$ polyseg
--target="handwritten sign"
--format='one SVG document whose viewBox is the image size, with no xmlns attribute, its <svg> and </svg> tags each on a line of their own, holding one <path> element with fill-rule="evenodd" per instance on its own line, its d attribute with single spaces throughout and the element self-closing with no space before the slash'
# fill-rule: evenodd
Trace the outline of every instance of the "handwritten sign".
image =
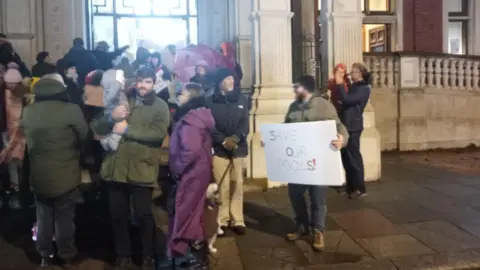
<svg viewBox="0 0 480 270">
<path fill-rule="evenodd" d="M 331 145 L 331 141 L 335 139 L 337 134 L 336 125 L 335 121 L 320 121 L 316 122 L 295 123 L 287 124 L 267 124 L 261 126 L 262 141 L 264 142 L 268 179 L 272 181 L 300 184 L 326 186 L 341 186 L 344 181 L 343 169 L 340 152 Z"/>
</svg>

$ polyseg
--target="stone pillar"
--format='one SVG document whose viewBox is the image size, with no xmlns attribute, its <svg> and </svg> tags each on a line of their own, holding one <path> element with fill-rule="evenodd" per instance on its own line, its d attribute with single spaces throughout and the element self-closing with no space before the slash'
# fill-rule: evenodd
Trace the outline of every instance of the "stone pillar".
<svg viewBox="0 0 480 270">
<path fill-rule="evenodd" d="M 251 151 L 250 156 L 250 177 L 257 179 L 266 179 L 266 166 L 265 162 L 264 151 L 261 146 L 260 125 L 268 123 L 280 123 L 284 121 L 284 117 L 289 105 L 293 101 L 292 84 L 292 66 L 291 21 L 293 14 L 290 10 L 290 0 L 253 0 L 253 10 L 251 18 L 253 23 L 253 48 L 254 70 L 254 90 L 251 122 L 250 147 Z M 268 186 L 278 185 L 278 183 L 268 183 Z"/>
<path fill-rule="evenodd" d="M 252 12 L 252 2 L 250 1 L 236 0 L 236 6 L 235 10 L 237 22 L 236 23 L 237 43 L 237 57 L 238 61 L 242 68 L 243 74 L 243 78 L 241 83 L 241 87 L 244 93 L 249 93 L 253 84 L 253 76 L 252 69 L 253 65 L 252 52 L 252 25 L 250 21 L 250 17 Z"/>
<path fill-rule="evenodd" d="M 322 55 L 327 56 L 322 58 L 322 77 L 327 78 L 332 73 L 332 69 L 336 63 L 344 63 L 349 67 L 356 62 L 363 62 L 362 43 L 362 23 L 361 0 L 322 0 L 321 5 L 321 19 L 323 43 L 322 44 Z M 364 161 L 366 181 L 374 181 L 380 179 L 381 175 L 381 156 L 380 135 L 375 126 L 375 114 L 373 108 L 369 102 L 364 113 L 364 130 L 361 139 L 361 149 Z"/>
<path fill-rule="evenodd" d="M 49 52 L 52 59 L 57 60 L 64 56 L 72 46 L 73 39 L 77 37 L 85 38 L 85 27 L 86 9 L 83 1 L 71 0 L 43 0 L 44 34 L 45 50 Z"/>
</svg>

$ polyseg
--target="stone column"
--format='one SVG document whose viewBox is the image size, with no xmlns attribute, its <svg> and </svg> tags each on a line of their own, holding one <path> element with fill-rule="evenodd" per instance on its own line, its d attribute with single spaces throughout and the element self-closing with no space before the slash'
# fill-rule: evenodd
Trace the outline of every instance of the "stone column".
<svg viewBox="0 0 480 270">
<path fill-rule="evenodd" d="M 265 162 L 264 151 L 261 146 L 260 125 L 268 123 L 280 123 L 284 121 L 284 117 L 289 105 L 292 101 L 293 95 L 292 90 L 291 19 L 293 15 L 290 8 L 290 0 L 254 0 L 252 13 L 253 31 L 254 87 L 253 104 L 251 121 L 250 150 L 250 177 L 257 179 L 266 179 L 266 166 Z M 278 183 L 268 183 L 268 186 L 278 185 Z"/>
<path fill-rule="evenodd" d="M 44 32 L 45 51 L 49 51 L 52 59 L 57 60 L 64 56 L 72 46 L 72 40 L 77 37 L 85 38 L 85 26 L 86 10 L 83 4 L 83 1 L 69 0 L 43 0 Z"/>
<path fill-rule="evenodd" d="M 332 72 L 333 66 L 337 63 L 344 63 L 349 67 L 356 62 L 363 62 L 362 43 L 362 21 L 363 15 L 361 11 L 361 0 L 322 0 L 321 5 L 321 21 L 323 42 L 322 45 L 322 77 L 327 78 Z M 365 175 L 366 181 L 374 181 L 380 179 L 381 173 L 381 156 L 380 135 L 375 126 L 375 114 L 373 108 L 369 102 L 364 113 L 364 129 L 361 139 L 361 151 L 364 159 Z"/>
<path fill-rule="evenodd" d="M 253 83 L 253 71 L 252 67 L 253 63 L 252 54 L 252 25 L 250 19 L 252 12 L 252 1 L 236 0 L 235 10 L 237 22 L 236 20 L 237 46 L 237 57 L 238 61 L 242 68 L 243 74 L 243 78 L 241 83 L 241 87 L 244 93 L 248 94 L 251 90 Z"/>
</svg>

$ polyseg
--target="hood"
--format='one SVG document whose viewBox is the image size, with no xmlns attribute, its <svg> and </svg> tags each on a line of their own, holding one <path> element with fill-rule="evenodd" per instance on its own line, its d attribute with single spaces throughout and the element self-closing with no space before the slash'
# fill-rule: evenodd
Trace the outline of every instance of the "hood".
<svg viewBox="0 0 480 270">
<path fill-rule="evenodd" d="M 143 47 L 139 47 L 137 50 L 136 54 L 136 58 L 137 62 L 138 62 L 142 63 L 146 61 L 150 55 L 150 53 L 147 49 Z"/>
<path fill-rule="evenodd" d="M 190 100 L 185 104 L 179 107 L 176 111 L 174 117 L 174 121 L 183 121 L 193 126 L 200 128 L 206 128 L 209 130 L 214 130 L 215 122 L 211 112 L 207 107 L 207 103 L 204 96 L 200 96 Z"/>
<path fill-rule="evenodd" d="M 210 109 L 206 108 L 202 107 L 204 108 L 199 108 L 191 110 L 183 117 L 179 120 L 181 121 L 189 124 L 189 125 L 204 129 L 211 131 L 213 130 L 215 126 L 215 122 L 211 112 Z"/>
<path fill-rule="evenodd" d="M 117 73 L 122 72 L 124 71 L 111 69 L 104 72 L 101 81 L 101 85 L 105 90 L 105 92 L 108 92 L 117 93 L 122 90 L 122 86 L 123 86 L 120 80 L 124 80 L 124 76 Z M 117 76 L 121 76 L 122 78 L 118 77 L 118 79 Z"/>
<path fill-rule="evenodd" d="M 57 80 L 50 78 L 42 78 L 34 85 L 33 90 L 34 92 L 36 97 L 49 97 L 64 93 L 66 92 L 66 88 L 64 84 L 58 80 Z"/>
</svg>

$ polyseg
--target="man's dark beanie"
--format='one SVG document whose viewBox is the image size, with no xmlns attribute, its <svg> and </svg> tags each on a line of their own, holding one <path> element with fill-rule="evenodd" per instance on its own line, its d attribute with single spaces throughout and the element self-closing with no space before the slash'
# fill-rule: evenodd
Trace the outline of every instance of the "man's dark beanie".
<svg viewBox="0 0 480 270">
<path fill-rule="evenodd" d="M 316 85 L 314 77 L 310 75 L 306 75 L 302 76 L 297 79 L 297 83 L 304 87 L 307 90 L 311 93 L 312 93 L 315 91 Z"/>
<path fill-rule="evenodd" d="M 215 72 L 214 77 L 214 81 L 216 85 L 220 84 L 223 80 L 229 76 L 234 76 L 234 73 L 230 70 L 226 68 L 218 68 Z"/>
</svg>

